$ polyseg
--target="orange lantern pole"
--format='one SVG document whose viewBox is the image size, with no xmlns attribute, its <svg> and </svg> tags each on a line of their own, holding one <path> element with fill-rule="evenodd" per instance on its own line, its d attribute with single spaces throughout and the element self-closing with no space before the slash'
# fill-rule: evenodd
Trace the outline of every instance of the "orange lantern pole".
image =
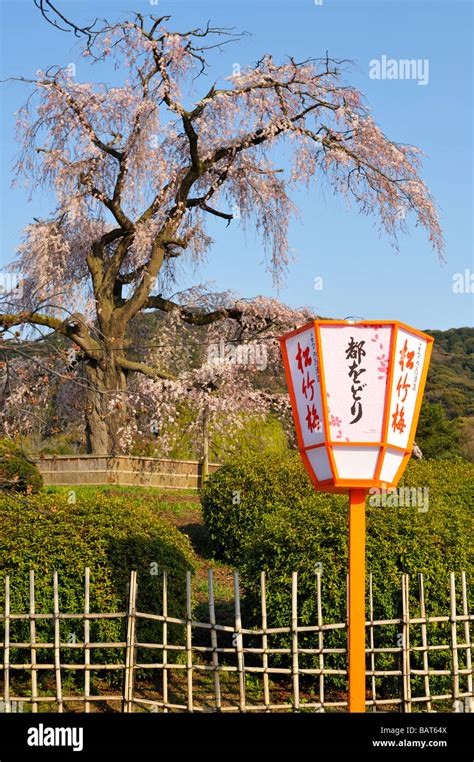
<svg viewBox="0 0 474 762">
<path fill-rule="evenodd" d="M 365 654 L 365 508 L 366 494 L 365 490 L 351 489 L 349 493 L 349 541 L 348 640 L 349 698 L 349 712 L 365 712 L 366 673 Z"/>
</svg>

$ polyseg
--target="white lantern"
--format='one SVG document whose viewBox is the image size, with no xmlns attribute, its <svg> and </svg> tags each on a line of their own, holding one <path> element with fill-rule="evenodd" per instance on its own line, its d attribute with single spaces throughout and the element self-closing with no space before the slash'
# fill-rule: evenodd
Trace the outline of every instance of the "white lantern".
<svg viewBox="0 0 474 762">
<path fill-rule="evenodd" d="M 396 487 L 411 455 L 431 353 L 433 338 L 398 321 L 365 321 L 354 323 L 338 320 L 316 320 L 283 336 L 280 340 L 300 452 L 315 487 L 322 490 L 337 492 L 375 487 Z"/>
</svg>

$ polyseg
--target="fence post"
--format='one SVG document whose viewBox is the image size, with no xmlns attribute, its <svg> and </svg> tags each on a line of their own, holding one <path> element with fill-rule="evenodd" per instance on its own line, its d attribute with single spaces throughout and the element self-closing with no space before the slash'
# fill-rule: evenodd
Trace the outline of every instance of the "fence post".
<svg viewBox="0 0 474 762">
<path fill-rule="evenodd" d="M 317 612 L 318 634 L 319 666 L 320 673 L 319 676 L 319 691 L 320 711 L 324 712 L 324 656 L 323 649 L 324 639 L 322 609 L 321 571 L 318 567 L 317 576 Z"/>
<path fill-rule="evenodd" d="M 428 711 L 432 711 L 432 705 L 430 693 L 429 666 L 428 637 L 427 639 L 427 622 L 424 591 L 424 582 L 423 573 L 419 573 L 418 577 L 419 583 L 420 616 L 422 620 L 421 627 L 421 631 L 423 651 L 423 660 L 424 682 L 425 694 L 428 699 L 427 704 Z"/>
<path fill-rule="evenodd" d="M 403 574 L 402 577 L 402 669 L 403 711 L 407 713 L 411 713 L 411 688 L 410 665 L 410 652 L 409 648 L 410 634 L 409 599 L 409 578 L 408 574 Z"/>
<path fill-rule="evenodd" d="M 84 682 L 85 704 L 85 712 L 90 713 L 90 704 L 89 700 L 90 692 L 90 650 L 89 646 L 90 640 L 90 622 L 88 615 L 90 612 L 90 569 L 88 566 L 85 570 L 85 586 L 84 609 L 84 663 L 85 669 Z"/>
<path fill-rule="evenodd" d="M 369 634 L 370 650 L 371 679 L 373 710 L 377 712 L 376 688 L 375 665 L 375 654 L 374 650 L 375 646 L 374 631 L 374 617 L 373 594 L 373 575 L 370 571 L 369 580 L 369 602 L 370 624 Z"/>
<path fill-rule="evenodd" d="M 192 651 L 192 598 L 191 575 L 191 571 L 186 571 L 186 644 L 187 666 L 187 708 L 189 712 L 193 712 L 193 674 Z"/>
<path fill-rule="evenodd" d="M 126 642 L 125 665 L 124 696 L 124 700 L 123 711 L 127 713 L 133 712 L 133 696 L 134 676 L 135 654 L 136 611 L 137 581 L 137 573 L 134 569 L 130 575 L 128 608 L 127 613 L 127 629 Z"/>
<path fill-rule="evenodd" d="M 456 595 L 455 572 L 450 572 L 450 612 L 451 634 L 452 668 L 452 681 L 453 701 L 454 707 L 459 706 L 459 667 L 457 639 L 457 622 L 456 599 Z"/>
<path fill-rule="evenodd" d="M 221 711 L 221 695 L 219 671 L 219 662 L 217 650 L 217 631 L 215 627 L 216 623 L 214 595 L 213 578 L 213 571 L 210 567 L 208 570 L 208 589 L 209 611 L 209 618 L 211 626 L 210 637 L 211 635 L 212 659 L 214 678 L 214 687 L 216 703 L 216 710 Z"/>
<path fill-rule="evenodd" d="M 163 697 L 163 710 L 166 714 L 168 711 L 168 682 L 167 659 L 167 648 L 168 626 L 167 620 L 168 614 L 168 579 L 167 572 L 166 569 L 163 573 L 163 591 L 162 608 L 163 610 L 162 639 L 163 650 L 162 655 L 162 675 Z"/>
<path fill-rule="evenodd" d="M 31 658 L 31 683 L 32 705 L 32 713 L 38 713 L 37 690 L 37 677 L 36 654 L 36 629 L 35 606 L 35 583 L 34 570 L 30 568 L 29 577 L 30 619 L 30 628 Z"/>
<path fill-rule="evenodd" d="M 462 571 L 461 576 L 462 596 L 464 623 L 464 639 L 466 651 L 466 669 L 468 670 L 467 681 L 467 688 L 470 695 L 466 699 L 466 712 L 474 712 L 473 685 L 472 662 L 471 640 L 470 635 L 470 628 L 468 618 L 468 602 L 466 578 L 466 572 Z"/>
<path fill-rule="evenodd" d="M 297 608 L 297 592 L 298 572 L 292 572 L 291 597 L 291 631 L 292 637 L 291 641 L 292 661 L 293 696 L 294 698 L 294 711 L 299 711 L 299 677 L 298 654 Z"/>
<path fill-rule="evenodd" d="M 5 713 L 11 713 L 10 694 L 10 613 L 10 579 L 9 575 L 6 575 L 5 580 L 5 603 L 4 626 L 4 695 Z"/>
<path fill-rule="evenodd" d="M 54 614 L 54 660 L 55 670 L 56 696 L 58 704 L 58 712 L 62 714 L 63 710 L 62 688 L 61 679 L 61 669 L 60 646 L 60 627 L 59 604 L 58 575 L 57 571 L 55 571 L 53 577 Z"/>
<path fill-rule="evenodd" d="M 237 654 L 237 662 L 239 681 L 239 705 L 240 711 L 245 712 L 246 707 L 245 698 L 245 674 L 243 648 L 243 641 L 240 602 L 239 579 L 237 570 L 234 573 L 234 590 L 235 612 L 235 630 Z"/>
<path fill-rule="evenodd" d="M 269 692 L 268 659 L 268 647 L 267 624 L 267 611 L 266 588 L 266 576 L 264 570 L 261 573 L 261 607 L 262 629 L 262 656 L 263 678 L 264 703 L 266 711 L 269 712 L 270 697 Z"/>
</svg>

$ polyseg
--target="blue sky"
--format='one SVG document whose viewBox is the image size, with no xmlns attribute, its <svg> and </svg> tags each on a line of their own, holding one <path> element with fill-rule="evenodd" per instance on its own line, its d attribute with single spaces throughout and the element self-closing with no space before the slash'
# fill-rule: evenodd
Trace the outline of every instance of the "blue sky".
<svg viewBox="0 0 474 762">
<path fill-rule="evenodd" d="M 196 272 L 183 272 L 183 288 L 195 282 L 212 281 L 217 291 L 232 288 L 243 296 L 270 295 L 294 306 L 308 305 L 321 315 L 343 318 L 350 315 L 379 319 L 397 318 L 422 329 L 473 325 L 473 294 L 453 292 L 453 276 L 466 270 L 473 272 L 473 175 L 472 4 L 468 2 L 398 2 L 389 0 L 364 2 L 262 0 L 223 2 L 164 0 L 152 5 L 148 0 L 56 0 L 72 18 L 87 21 L 97 15 L 113 20 L 128 10 L 173 16 L 172 24 L 178 29 L 200 26 L 210 19 L 215 26 L 234 26 L 252 34 L 214 57 L 211 76 L 229 76 L 235 63 L 245 66 L 270 51 L 276 61 L 292 54 L 297 59 L 328 55 L 354 60 L 354 69 L 345 79 L 364 92 L 376 120 L 390 139 L 419 146 L 426 154 L 422 174 L 439 206 L 446 242 L 446 263 L 441 265 L 424 234 L 409 218 L 409 234 L 400 237 L 398 255 L 371 219 L 360 215 L 355 206 L 347 210 L 345 202 L 320 186 L 295 196 L 302 216 L 291 225 L 290 244 L 296 256 L 278 294 L 265 267 L 261 242 L 252 232 L 245 236 L 234 223 L 228 229 L 223 221 L 211 219 L 210 233 L 216 242 L 207 263 Z M 31 0 L 0 0 L 2 29 L 1 78 L 18 75 L 28 76 L 50 64 L 64 65 L 79 60 L 75 37 L 56 31 L 42 20 Z M 46 216 L 53 200 L 40 193 L 29 203 L 23 189 L 11 190 L 12 164 L 17 149 L 14 139 L 14 112 L 27 96 L 23 85 L 1 84 L 1 265 L 12 259 L 23 229 L 33 217 Z M 429 81 L 424 87 L 413 80 L 370 79 L 369 61 L 382 58 L 429 60 Z M 81 60 L 77 67 L 77 78 L 84 81 L 98 75 Z M 316 278 L 322 278 L 322 289 L 315 289 Z"/>
</svg>

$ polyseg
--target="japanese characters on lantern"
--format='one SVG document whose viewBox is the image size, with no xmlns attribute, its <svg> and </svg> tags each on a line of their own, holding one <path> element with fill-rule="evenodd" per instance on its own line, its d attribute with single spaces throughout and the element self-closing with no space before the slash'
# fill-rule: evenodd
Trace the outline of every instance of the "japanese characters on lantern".
<svg viewBox="0 0 474 762">
<path fill-rule="evenodd" d="M 316 350 L 314 326 L 289 339 L 287 345 L 289 367 L 294 386 L 294 395 L 297 409 L 301 440 L 304 446 L 309 446 L 323 442 L 323 429 L 321 395 L 319 368 Z"/>
<path fill-rule="evenodd" d="M 362 397 L 361 393 L 367 385 L 359 378 L 367 370 L 362 367 L 362 357 L 366 357 L 366 351 L 364 350 L 365 340 L 358 342 L 351 336 L 346 352 L 346 360 L 350 361 L 348 376 L 351 380 L 351 391 L 353 402 L 350 409 L 351 415 L 355 417 L 350 422 L 351 425 L 356 423 L 361 419 L 363 414 Z"/>
<path fill-rule="evenodd" d="M 410 425 L 413 415 L 417 399 L 418 386 L 424 362 L 426 350 L 426 341 L 400 328 L 397 334 L 397 339 L 395 351 L 392 383 L 388 433 L 388 442 L 399 447 L 406 447 L 410 433 Z"/>
</svg>

